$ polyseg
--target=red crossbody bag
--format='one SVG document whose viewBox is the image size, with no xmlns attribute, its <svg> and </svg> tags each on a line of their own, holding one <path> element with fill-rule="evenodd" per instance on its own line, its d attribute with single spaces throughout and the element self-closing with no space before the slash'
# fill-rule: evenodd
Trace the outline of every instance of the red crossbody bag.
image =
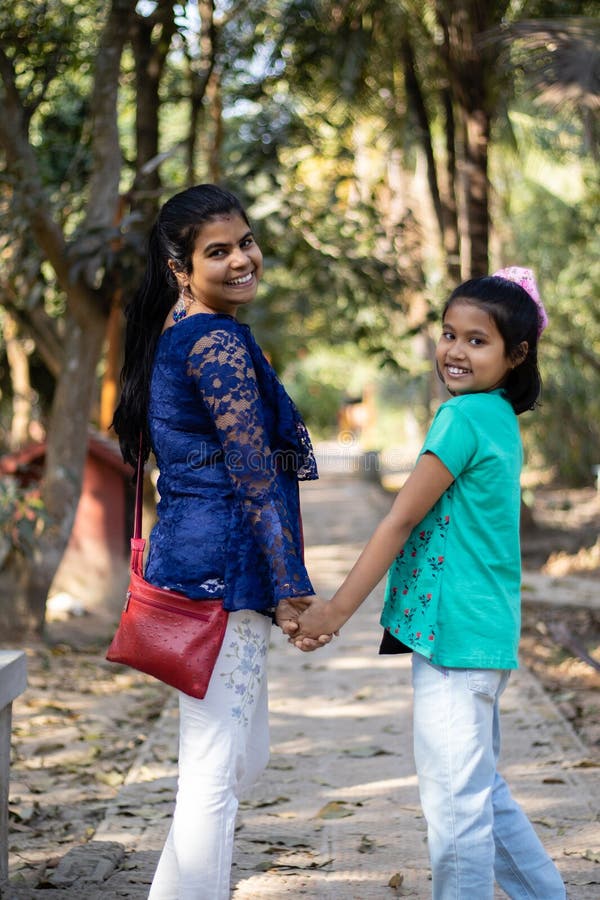
<svg viewBox="0 0 600 900">
<path fill-rule="evenodd" d="M 224 637 L 228 616 L 221 599 L 205 600 L 191 600 L 183 594 L 150 584 L 143 578 L 143 555 L 146 542 L 141 536 L 142 515 L 143 467 L 141 451 L 138 458 L 133 539 L 131 543 L 130 580 L 118 628 L 105 656 L 109 661 L 124 664 L 150 675 L 193 697 L 204 699 Z"/>
</svg>

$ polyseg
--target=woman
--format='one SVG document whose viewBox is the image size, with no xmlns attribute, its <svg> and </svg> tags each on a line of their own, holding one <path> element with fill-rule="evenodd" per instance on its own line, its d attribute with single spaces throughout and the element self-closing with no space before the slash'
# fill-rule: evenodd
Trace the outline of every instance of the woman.
<svg viewBox="0 0 600 900">
<path fill-rule="evenodd" d="M 150 583 L 179 591 L 199 601 L 221 597 L 229 616 L 224 642 L 205 699 L 199 700 L 180 693 L 179 782 L 174 820 L 150 890 L 150 900 L 218 900 L 228 897 L 235 819 L 240 793 L 254 782 L 266 765 L 269 753 L 266 664 L 272 617 L 287 630 L 315 594 L 302 559 L 298 479 L 316 479 L 317 471 L 309 436 L 299 414 L 247 328 L 236 320 L 237 313 L 254 299 L 262 272 L 262 256 L 244 209 L 234 195 L 214 185 L 199 185 L 176 195 L 163 205 L 150 236 L 146 274 L 128 310 L 122 396 L 113 421 L 125 460 L 136 465 L 141 435 L 144 459 L 152 448 L 159 468 L 157 522 L 152 532 L 145 576 Z"/>
</svg>

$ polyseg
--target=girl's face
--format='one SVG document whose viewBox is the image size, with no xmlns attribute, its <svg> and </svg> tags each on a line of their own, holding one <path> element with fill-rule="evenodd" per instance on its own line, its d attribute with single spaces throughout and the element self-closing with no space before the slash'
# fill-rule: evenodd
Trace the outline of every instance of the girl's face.
<svg viewBox="0 0 600 900">
<path fill-rule="evenodd" d="M 194 302 L 192 312 L 225 313 L 235 317 L 239 308 L 249 303 L 254 299 L 262 272 L 262 254 L 247 223 L 238 213 L 232 213 L 207 222 L 199 232 L 192 256 L 192 274 L 178 276 L 179 283 L 184 285 L 186 294 L 192 297 Z"/>
<path fill-rule="evenodd" d="M 439 372 L 451 395 L 490 391 L 502 385 L 508 373 L 515 365 L 507 356 L 504 341 L 489 313 L 469 301 L 457 297 L 446 311 L 442 327 L 442 332 L 436 348 L 436 361 Z"/>
</svg>

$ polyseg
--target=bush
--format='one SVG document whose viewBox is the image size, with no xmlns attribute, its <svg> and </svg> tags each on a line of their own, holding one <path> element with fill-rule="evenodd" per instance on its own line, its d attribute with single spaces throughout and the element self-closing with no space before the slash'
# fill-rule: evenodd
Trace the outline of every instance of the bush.
<svg viewBox="0 0 600 900">
<path fill-rule="evenodd" d="M 32 557 L 35 542 L 48 523 L 49 519 L 38 488 L 22 488 L 15 478 L 7 476 L 0 480 L 0 568 L 11 553 L 15 551 L 24 557 Z"/>
</svg>

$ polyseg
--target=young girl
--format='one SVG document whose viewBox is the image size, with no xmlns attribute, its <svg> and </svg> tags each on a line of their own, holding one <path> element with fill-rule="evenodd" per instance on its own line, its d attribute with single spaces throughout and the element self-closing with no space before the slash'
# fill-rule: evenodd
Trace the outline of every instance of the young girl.
<svg viewBox="0 0 600 900">
<path fill-rule="evenodd" d="M 520 625 L 520 559 L 519 532 L 521 445 L 516 415 L 535 406 L 541 388 L 537 362 L 538 338 L 548 321 L 531 271 L 515 267 L 465 282 L 453 292 L 444 309 L 442 331 L 436 351 L 436 368 L 452 397 L 438 409 L 413 472 L 346 579 L 329 603 L 318 601 L 299 617 L 299 629 L 291 639 L 303 650 L 304 640 L 339 630 L 390 568 L 381 622 L 385 629 L 382 652 L 413 651 L 414 749 L 422 806 L 427 822 L 434 900 L 492 900 L 495 880 L 512 899 L 561 900 L 566 896 L 561 877 L 496 768 L 500 749 L 499 700 L 512 669 L 516 668 Z"/>
</svg>

